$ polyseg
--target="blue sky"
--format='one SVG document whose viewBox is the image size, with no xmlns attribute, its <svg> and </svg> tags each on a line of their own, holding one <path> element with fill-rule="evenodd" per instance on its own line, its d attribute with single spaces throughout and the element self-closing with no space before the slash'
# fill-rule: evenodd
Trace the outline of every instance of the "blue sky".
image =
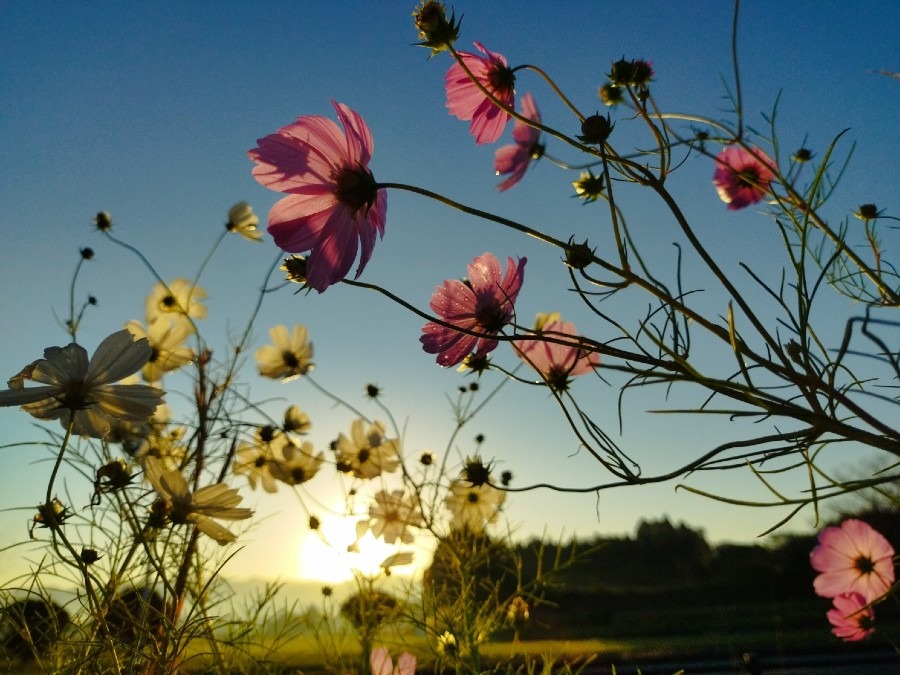
<svg viewBox="0 0 900 675">
<path fill-rule="evenodd" d="M 412 183 L 533 225 L 563 239 L 596 231 L 604 213 L 570 198 L 572 176 L 540 161 L 515 190 L 498 194 L 492 168 L 494 147 L 476 147 L 465 124 L 446 114 L 442 82 L 450 60 L 413 47 L 412 2 L 0 3 L 0 218 L 6 235 L 0 253 L 0 376 L 5 379 L 67 337 L 56 319 L 67 312 L 69 283 L 81 246 L 93 247 L 97 258 L 85 266 L 78 297 L 94 293 L 100 305 L 87 316 L 81 338 L 88 349 L 129 320 L 139 318 L 153 279 L 134 257 L 103 240 L 90 226 L 97 210 L 112 212 L 116 235 L 142 250 L 165 279 L 193 275 L 235 201 L 248 200 L 262 217 L 280 196 L 255 183 L 246 153 L 258 139 L 303 114 L 333 115 L 330 98 L 347 104 L 364 115 L 376 140 L 372 168 L 378 180 Z M 786 154 L 804 144 L 820 153 L 835 135 L 849 127 L 844 152 L 856 143 L 851 170 L 835 194 L 829 215 L 838 220 L 866 201 L 897 214 L 898 137 L 896 125 L 900 83 L 871 71 L 900 69 L 900 4 L 878 2 L 840 3 L 756 1 L 743 6 L 739 44 L 746 119 L 759 128 L 780 93 L 779 135 Z M 602 107 L 595 94 L 611 62 L 623 56 L 652 60 L 656 73 L 653 96 L 667 110 L 726 118 L 725 83 L 730 82 L 730 2 L 520 2 L 458 4 L 463 23 L 462 49 L 477 40 L 517 63 L 541 65 L 585 112 Z M 369 292 L 337 286 L 320 296 L 279 292 L 265 299 L 253 347 L 264 344 L 269 325 L 307 324 L 316 349 L 316 381 L 362 407 L 364 384 L 374 381 L 385 390 L 385 402 L 407 430 L 407 451 L 442 450 L 452 426 L 446 398 L 467 380 L 453 371 L 442 371 L 418 346 L 421 320 Z M 494 226 L 407 194 L 390 193 L 387 231 L 363 277 L 424 308 L 435 285 L 465 273 L 465 265 L 484 251 L 530 258 L 518 311 L 526 324 L 536 312 L 560 309 L 586 333 L 591 324 L 564 289 L 566 277 L 555 252 Z M 779 519 L 777 512 L 740 510 L 681 493 L 670 484 L 575 497 L 540 492 L 512 497 L 507 516 L 519 534 L 629 534 L 639 518 L 671 517 L 704 528 L 712 540 L 748 540 Z M 460 436 L 459 453 L 473 453 L 475 433 L 488 437 L 483 452 L 514 473 L 518 486 L 546 480 L 577 487 L 603 481 L 599 466 L 576 450 L 548 396 L 532 388 L 508 387 Z M 729 262 L 746 259 L 771 276 L 781 267 L 769 253 L 771 222 L 754 212 L 728 213 L 709 183 L 713 165 L 696 157 L 674 176 L 671 187 L 712 249 Z M 210 292 L 206 333 L 211 340 L 243 327 L 266 269 L 279 255 L 269 238 L 257 246 L 229 236 L 200 283 Z M 655 393 L 629 401 L 620 443 L 652 473 L 683 461 L 698 447 L 693 421 L 651 419 L 641 411 L 665 403 Z M 235 560 L 240 574 L 293 574 L 306 527 L 289 498 L 248 494 L 247 501 L 269 516 L 250 537 L 277 551 L 262 562 L 248 551 Z M 335 409 L 300 380 L 289 384 L 259 383 L 249 362 L 245 373 L 258 400 L 280 397 L 273 411 L 295 402 L 311 412 L 318 446 L 347 430 L 353 416 Z M 51 466 L 27 447 L 0 450 L 0 509 L 38 504 Z M 639 194 L 622 194 L 625 209 L 646 234 L 644 251 L 671 274 L 673 225 Z M 598 381 L 579 381 L 575 388 L 597 418 L 616 432 L 616 390 Z M 572 123 L 539 80 L 523 74 L 516 91 L 532 91 L 546 121 Z M 23 412 L 1 409 L 2 443 L 42 436 Z M 694 485 L 760 497 L 759 487 L 748 474 L 692 479 Z M 29 509 L 0 512 L 5 544 L 25 538 Z M 86 489 L 72 478 L 73 502 Z M 615 118 L 626 147 L 628 124 Z M 705 433 L 728 434 L 727 425 L 715 425 Z M 553 144 L 549 152 L 577 161 Z M 885 242 L 896 251 L 896 231 Z"/>
</svg>

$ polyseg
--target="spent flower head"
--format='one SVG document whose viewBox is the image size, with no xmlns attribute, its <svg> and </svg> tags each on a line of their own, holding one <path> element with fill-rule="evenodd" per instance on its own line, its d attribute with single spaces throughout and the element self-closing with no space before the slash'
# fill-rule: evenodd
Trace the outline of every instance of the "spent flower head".
<svg viewBox="0 0 900 675">
<path fill-rule="evenodd" d="M 73 433 L 102 439 L 109 434 L 115 420 L 142 422 L 148 420 L 162 401 L 163 392 L 158 388 L 140 384 L 116 384 L 144 366 L 152 355 L 151 347 L 146 339 L 136 339 L 129 331 L 122 330 L 114 333 L 102 341 L 89 361 L 84 348 L 74 343 L 61 347 L 51 347 L 44 350 L 44 358 L 34 361 L 8 380 L 9 390 L 0 391 L 0 406 L 18 406 L 36 418 L 48 420 L 59 420 L 63 427 L 68 427 L 71 419 Z M 36 382 L 41 386 L 25 388 L 25 380 Z"/>
<path fill-rule="evenodd" d="M 416 28 L 421 42 L 415 44 L 431 50 L 430 58 L 452 46 L 458 38 L 460 25 L 455 19 L 455 12 L 453 12 L 448 20 L 444 3 L 433 0 L 423 0 L 421 4 L 413 13 Z"/>
<path fill-rule="evenodd" d="M 576 196 L 584 200 L 585 203 L 591 203 L 596 201 L 603 195 L 604 185 L 604 180 L 603 175 L 595 176 L 589 169 L 582 172 L 578 180 L 574 181 L 572 184 L 575 190 Z"/>
</svg>

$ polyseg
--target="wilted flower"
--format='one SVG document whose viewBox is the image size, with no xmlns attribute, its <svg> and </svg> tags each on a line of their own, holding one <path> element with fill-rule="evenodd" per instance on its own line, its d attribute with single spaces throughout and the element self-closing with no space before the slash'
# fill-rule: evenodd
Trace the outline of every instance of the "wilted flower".
<svg viewBox="0 0 900 675">
<path fill-rule="evenodd" d="M 394 544 L 398 539 L 405 544 L 412 543 L 415 537 L 410 528 L 423 527 L 424 522 L 418 497 L 414 494 L 407 495 L 402 489 L 389 492 L 384 490 L 377 492 L 374 497 L 375 501 L 369 508 L 369 528 L 375 538 L 381 537 L 388 544 Z"/>
<path fill-rule="evenodd" d="M 121 330 L 107 337 L 98 347 L 89 362 L 84 348 L 74 343 L 61 347 L 51 347 L 44 350 L 44 358 L 33 362 L 8 381 L 9 390 L 0 391 L 0 406 L 19 406 L 34 417 L 47 420 L 57 419 L 66 428 L 72 419 L 74 434 L 103 438 L 110 432 L 113 420 L 146 421 L 162 401 L 163 393 L 160 389 L 142 384 L 115 384 L 140 369 L 152 355 L 152 350 L 146 339 L 135 339 L 129 331 Z M 43 386 L 24 388 L 25 380 L 37 382 Z"/>
<path fill-rule="evenodd" d="M 176 524 L 194 524 L 198 529 L 221 545 L 236 541 L 236 536 L 213 519 L 232 520 L 242 520 L 251 517 L 254 512 L 250 509 L 237 507 L 242 499 L 237 490 L 220 483 L 202 487 L 192 493 L 182 473 L 177 470 L 165 470 L 159 460 L 151 455 L 144 459 L 145 476 L 166 504 L 169 520 Z"/>
<path fill-rule="evenodd" d="M 895 574 L 893 559 L 895 551 L 886 538 L 866 523 L 857 519 L 847 519 L 839 527 L 827 527 L 818 534 L 818 544 L 810 553 L 810 563 L 819 574 L 814 581 L 815 592 L 820 596 L 831 597 L 852 593 L 860 593 L 868 603 L 884 595 L 894 582 Z"/>
<path fill-rule="evenodd" d="M 399 453 L 399 442 L 395 439 L 385 439 L 385 427 L 379 422 L 374 422 L 366 429 L 365 420 L 357 419 L 352 422 L 350 438 L 341 433 L 336 441 L 337 463 L 344 466 L 358 478 L 371 479 L 385 472 L 389 473 L 395 471 L 400 464 Z"/>
<path fill-rule="evenodd" d="M 652 62 L 640 60 L 626 60 L 625 58 L 613 63 L 611 70 L 608 76 L 613 85 L 622 86 L 634 86 L 644 88 L 648 85 L 654 73 L 652 67 Z"/>
<path fill-rule="evenodd" d="M 516 596 L 511 601 L 507 609 L 506 622 L 517 629 L 520 628 L 530 620 L 530 609 L 527 602 L 521 596 Z"/>
<path fill-rule="evenodd" d="M 729 210 L 738 210 L 762 200 L 768 192 L 771 181 L 775 178 L 777 168 L 773 160 L 760 150 L 756 148 L 749 150 L 739 146 L 732 146 L 723 150 L 716 158 L 716 167 L 713 178 L 713 183 L 721 200 L 727 204 Z"/>
<path fill-rule="evenodd" d="M 253 211 L 251 206 L 246 202 L 242 201 L 232 206 L 228 213 L 228 220 L 226 224 L 226 228 L 228 232 L 237 233 L 251 241 L 260 241 L 263 236 L 263 232 L 258 229 L 259 218 Z"/>
<path fill-rule="evenodd" d="M 419 36 L 422 41 L 416 45 L 432 49 L 429 58 L 445 50 L 459 38 L 459 23 L 455 21 L 455 13 L 451 13 L 449 20 L 446 14 L 446 9 L 443 3 L 433 0 L 423 0 L 421 6 L 417 7 L 413 14 L 416 27 L 419 32 Z"/>
<path fill-rule="evenodd" d="M 273 344 L 260 347 L 255 355 L 260 375 L 265 377 L 287 381 L 305 374 L 312 369 L 313 345 L 308 340 L 307 330 L 303 325 L 297 324 L 290 335 L 285 325 L 278 325 L 271 328 L 269 334 Z"/>
<path fill-rule="evenodd" d="M 603 145 L 611 134 L 614 126 L 609 117 L 596 114 L 586 118 L 582 123 L 581 128 L 582 134 L 576 138 L 584 143 L 592 145 Z"/>
<path fill-rule="evenodd" d="M 438 639 L 437 649 L 439 654 L 445 657 L 455 657 L 458 653 L 458 646 L 455 635 L 448 631 L 445 631 Z"/>
<path fill-rule="evenodd" d="M 453 515 L 450 525 L 454 529 L 464 529 L 475 533 L 482 532 L 487 524 L 495 522 L 499 518 L 500 509 L 506 498 L 506 493 L 486 483 L 479 486 L 474 485 L 467 480 L 457 479 L 451 483 L 448 496 L 444 502 Z"/>
<path fill-rule="evenodd" d="M 871 607 L 866 607 L 867 603 L 865 599 L 860 593 L 853 592 L 836 596 L 833 600 L 834 608 L 825 613 L 829 623 L 833 626 L 832 633 L 843 640 L 849 642 L 863 640 L 875 631 L 873 624 L 874 620 L 874 612 Z"/>
<path fill-rule="evenodd" d="M 604 185 L 604 179 L 602 175 L 594 176 L 590 169 L 582 172 L 578 180 L 574 181 L 572 184 L 578 197 L 584 199 L 585 203 L 591 203 L 596 201 L 603 195 Z"/>
<path fill-rule="evenodd" d="M 148 339 L 151 350 L 151 356 L 142 369 L 142 376 L 148 382 L 159 382 L 165 373 L 176 370 L 193 361 L 194 355 L 192 349 L 184 344 L 186 340 L 194 330 L 189 322 L 177 318 L 173 317 L 161 317 L 149 323 L 147 328 L 134 320 L 126 324 L 125 328 L 138 339 Z"/>
<path fill-rule="evenodd" d="M 860 205 L 857 211 L 855 211 L 853 215 L 857 218 L 864 221 L 869 221 L 877 219 L 882 215 L 884 211 L 879 211 L 876 205 L 870 203 L 861 205 Z"/>
<path fill-rule="evenodd" d="M 406 651 L 400 655 L 396 667 L 394 667 L 392 660 L 386 647 L 377 647 L 372 650 L 370 654 L 370 663 L 372 675 L 415 675 L 416 669 L 416 657 Z"/>
<path fill-rule="evenodd" d="M 53 530 L 59 529 L 62 525 L 72 514 L 69 509 L 59 499 L 55 498 L 50 501 L 37 506 L 37 512 L 33 517 L 32 523 L 29 534 L 34 539 L 33 532 L 35 528 L 45 528 Z"/>
<path fill-rule="evenodd" d="M 188 317 L 192 319 L 204 319 L 207 315 L 206 307 L 200 302 L 208 296 L 205 290 L 186 279 L 178 278 L 167 284 L 157 283 L 146 300 L 146 319 L 149 324 L 164 316 L 181 318 Z"/>
<path fill-rule="evenodd" d="M 478 144 L 491 143 L 499 139 L 509 118 L 509 114 L 490 100 L 464 70 L 459 62 L 455 62 L 449 69 L 445 77 L 446 93 L 447 97 L 446 106 L 451 114 L 464 121 L 471 120 L 470 131 Z M 475 46 L 485 57 L 466 52 L 459 52 L 459 57 L 479 83 L 501 103 L 509 109 L 514 108 L 514 96 L 515 76 L 502 55 L 488 51 L 480 42 L 474 42 Z"/>
<path fill-rule="evenodd" d="M 298 485 L 306 482 L 313 478 L 318 471 L 324 459 L 323 453 L 314 454 L 312 442 L 305 442 L 299 447 L 291 442 L 287 442 L 280 449 L 281 457 L 272 459 L 270 468 L 272 476 L 288 485 Z"/>
<path fill-rule="evenodd" d="M 109 213 L 104 211 L 105 212 L 98 212 L 94 219 L 94 223 L 97 229 L 102 232 L 106 232 L 111 229 L 112 225 L 111 217 Z"/>
<path fill-rule="evenodd" d="M 607 83 L 599 88 L 598 93 L 600 99 L 606 106 L 613 106 L 621 103 L 624 97 L 624 89 L 611 83 Z"/>
<path fill-rule="evenodd" d="M 521 340 L 514 343 L 518 355 L 540 373 L 550 388 L 556 391 L 563 391 L 569 387 L 569 378 L 591 372 L 599 366 L 600 354 L 572 345 L 565 345 L 545 340 L 536 339 L 534 340 Z M 569 342 L 578 342 L 578 337 L 574 324 L 556 319 L 543 324 L 537 331 L 540 334 L 565 340 Z"/>
<path fill-rule="evenodd" d="M 517 264 L 511 257 L 507 259 L 507 271 L 502 280 L 500 263 L 492 253 L 484 253 L 468 265 L 468 281 L 448 280 L 436 288 L 430 302 L 431 309 L 444 321 L 465 330 L 475 331 L 481 335 L 472 335 L 432 322 L 424 325 L 420 339 L 425 352 L 437 355 L 437 363 L 442 366 L 458 365 L 468 355 L 474 352 L 476 356 L 482 356 L 495 348 L 499 342 L 491 338 L 513 319 L 514 305 L 524 279 L 524 269 L 527 259 L 523 257 Z"/>
<path fill-rule="evenodd" d="M 540 130 L 516 119 L 513 126 L 513 136 L 516 144 L 501 147 L 495 153 L 494 165 L 497 175 L 510 175 L 498 185 L 497 189 L 501 191 L 507 190 L 519 182 L 524 175 L 531 161 L 538 159 L 543 155 L 544 148 L 540 141 Z M 541 117 L 531 94 L 527 93 L 521 99 L 521 116 L 540 124 Z"/>
<path fill-rule="evenodd" d="M 309 286 L 320 292 L 346 277 L 359 251 L 359 262 L 355 277 L 360 275 L 371 257 L 376 238 L 384 234 L 387 205 L 386 191 L 378 188 L 372 172 L 368 168 L 374 145 L 370 130 L 361 116 L 343 104 L 332 101 L 344 132 L 330 119 L 318 116 L 302 116 L 294 123 L 281 128 L 275 133 L 258 140 L 258 146 L 247 154 L 257 163 L 252 173 L 258 182 L 273 190 L 288 194 L 270 210 L 268 230 L 282 250 L 293 253 L 311 251 L 307 261 L 306 279 Z"/>
</svg>

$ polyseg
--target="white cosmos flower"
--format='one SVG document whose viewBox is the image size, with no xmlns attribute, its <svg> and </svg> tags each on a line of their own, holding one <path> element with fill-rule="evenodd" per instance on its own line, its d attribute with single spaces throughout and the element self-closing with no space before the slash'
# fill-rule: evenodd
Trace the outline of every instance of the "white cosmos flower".
<svg viewBox="0 0 900 675">
<path fill-rule="evenodd" d="M 318 455 L 314 455 L 313 446 L 311 442 L 303 442 L 300 447 L 289 441 L 280 448 L 281 459 L 277 457 L 271 460 L 270 471 L 274 477 L 288 485 L 297 485 L 307 482 L 315 476 L 324 460 L 324 455 L 321 451 Z"/>
<path fill-rule="evenodd" d="M 411 529 L 421 527 L 424 523 L 417 495 L 411 494 L 407 495 L 404 490 L 399 489 L 390 492 L 382 490 L 375 494 L 375 501 L 369 508 L 369 528 L 375 538 L 382 537 L 387 544 L 394 544 L 398 539 L 405 544 L 414 542 L 415 536 Z"/>
<path fill-rule="evenodd" d="M 242 499 L 237 490 L 222 483 L 204 486 L 192 493 L 182 473 L 177 470 L 165 470 L 160 460 L 153 456 L 146 456 L 143 462 L 145 476 L 159 495 L 165 500 L 169 508 L 169 519 L 176 524 L 194 524 L 198 529 L 221 545 L 235 541 L 237 536 L 213 519 L 232 520 L 243 520 L 252 516 L 253 510 L 246 508 L 236 508 Z"/>
<path fill-rule="evenodd" d="M 385 472 L 389 473 L 395 471 L 400 464 L 398 439 L 385 439 L 385 429 L 383 424 L 376 421 L 367 428 L 364 419 L 356 419 L 351 426 L 351 437 L 340 434 L 336 442 L 337 460 L 339 467 L 344 464 L 348 471 L 358 478 L 371 479 Z"/>
<path fill-rule="evenodd" d="M 139 338 L 146 338 L 151 348 L 151 356 L 142 370 L 142 375 L 147 382 L 159 382 L 165 373 L 176 370 L 190 363 L 194 358 L 194 352 L 184 343 L 194 330 L 188 322 L 171 317 L 161 317 L 144 328 L 138 321 L 131 321 L 126 325 L 126 329 Z"/>
<path fill-rule="evenodd" d="M 204 319 L 207 315 L 207 310 L 201 301 L 208 296 L 204 289 L 183 278 L 178 278 L 167 284 L 157 283 L 146 300 L 145 310 L 147 323 L 151 324 L 158 319 L 166 316 L 180 320 L 189 325 L 192 333 L 193 327 L 187 319 Z"/>
<path fill-rule="evenodd" d="M 255 355 L 260 375 L 274 379 L 282 379 L 286 381 L 303 375 L 313 368 L 313 345 L 308 340 L 307 330 L 304 326 L 297 324 L 290 335 L 285 325 L 278 325 L 271 328 L 269 334 L 273 344 L 260 347 Z"/>
<path fill-rule="evenodd" d="M 456 479 L 451 483 L 449 493 L 444 503 L 452 513 L 451 528 L 458 530 L 465 529 L 475 533 L 482 532 L 487 524 L 495 522 L 499 518 L 500 509 L 506 498 L 506 493 L 486 483 L 476 486 L 464 479 Z"/>
<path fill-rule="evenodd" d="M 36 418 L 50 420 L 57 419 L 66 428 L 74 414 L 73 433 L 103 439 L 110 431 L 113 421 L 143 422 L 150 418 L 162 400 L 164 392 L 158 388 L 140 384 L 115 384 L 140 369 L 150 358 L 152 350 L 146 339 L 137 339 L 125 329 L 115 333 L 103 340 L 89 361 L 84 348 L 74 343 L 61 347 L 51 347 L 44 350 L 44 358 L 35 361 L 8 380 L 9 390 L 0 391 L 0 406 L 18 405 Z M 24 386 L 26 379 L 43 385 L 28 388 Z"/>
</svg>

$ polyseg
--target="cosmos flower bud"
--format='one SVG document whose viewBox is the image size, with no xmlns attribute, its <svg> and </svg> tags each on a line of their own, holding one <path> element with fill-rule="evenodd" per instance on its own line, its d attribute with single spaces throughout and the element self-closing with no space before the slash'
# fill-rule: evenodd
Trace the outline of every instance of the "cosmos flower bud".
<svg viewBox="0 0 900 675">
<path fill-rule="evenodd" d="M 110 214 L 107 212 L 100 212 L 95 215 L 94 221 L 96 228 L 100 231 L 105 232 L 111 229 L 112 223 Z"/>
<path fill-rule="evenodd" d="M 608 76 L 612 84 L 619 86 L 625 86 L 646 87 L 649 83 L 653 75 L 653 71 L 651 62 L 640 60 L 627 60 L 623 58 L 618 61 L 613 63 L 611 70 Z"/>
</svg>

